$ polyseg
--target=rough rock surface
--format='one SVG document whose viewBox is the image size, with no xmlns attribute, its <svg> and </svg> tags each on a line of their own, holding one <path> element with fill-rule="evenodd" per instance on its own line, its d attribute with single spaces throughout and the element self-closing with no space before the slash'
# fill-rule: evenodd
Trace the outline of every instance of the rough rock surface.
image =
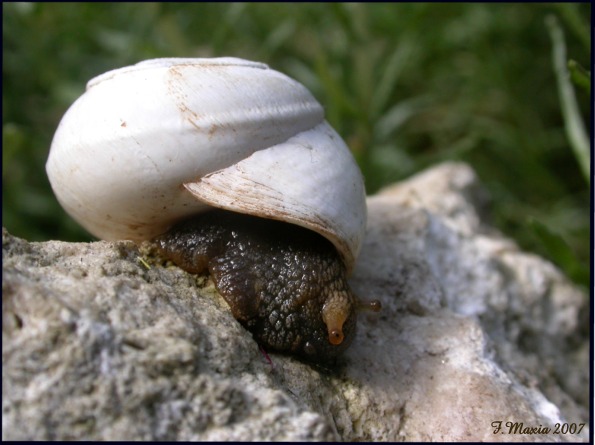
<svg viewBox="0 0 595 445">
<path fill-rule="evenodd" d="M 369 198 L 368 234 L 351 283 L 358 295 L 382 300 L 382 313 L 360 315 L 357 339 L 334 369 L 319 368 L 286 356 L 271 354 L 272 366 L 249 335 L 231 316 L 224 301 L 216 294 L 210 281 L 158 263 L 145 251 L 128 242 L 77 244 L 60 242 L 28 243 L 3 231 L 3 439 L 30 440 L 334 440 L 431 441 L 588 441 L 589 401 L 589 308 L 587 296 L 547 261 L 519 250 L 516 245 L 489 228 L 481 215 L 486 201 L 473 171 L 464 164 L 443 164 Z M 567 434 L 555 434 L 555 423 L 569 423 Z M 514 435 L 506 421 L 524 425 Z M 579 434 L 571 434 L 572 426 L 587 422 Z M 542 428 L 530 433 L 525 427 Z"/>
</svg>

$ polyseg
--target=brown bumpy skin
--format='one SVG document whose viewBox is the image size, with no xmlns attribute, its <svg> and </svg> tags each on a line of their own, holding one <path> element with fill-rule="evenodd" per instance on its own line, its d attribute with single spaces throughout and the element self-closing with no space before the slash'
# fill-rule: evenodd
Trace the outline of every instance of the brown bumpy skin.
<svg viewBox="0 0 595 445">
<path fill-rule="evenodd" d="M 230 306 L 232 313 L 253 335 L 258 342 L 267 349 L 295 354 L 313 361 L 322 362 L 331 360 L 347 348 L 353 339 L 356 325 L 356 300 L 346 281 L 346 269 L 334 247 L 328 240 L 309 230 L 290 224 L 222 211 L 211 211 L 182 223 L 155 240 L 161 254 L 190 273 L 210 273 L 218 290 Z"/>
</svg>

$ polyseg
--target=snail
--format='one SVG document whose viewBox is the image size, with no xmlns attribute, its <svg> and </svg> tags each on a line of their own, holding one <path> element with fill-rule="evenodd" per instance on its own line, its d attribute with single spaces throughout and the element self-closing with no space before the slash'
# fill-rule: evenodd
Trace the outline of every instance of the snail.
<svg viewBox="0 0 595 445">
<path fill-rule="evenodd" d="M 355 333 L 356 309 L 363 306 L 348 287 L 347 278 L 352 271 L 365 233 L 366 214 L 365 191 L 362 175 L 344 141 L 325 120 L 323 108 L 303 85 L 264 64 L 230 57 L 207 59 L 170 58 L 149 60 L 101 74 L 88 82 L 86 91 L 65 113 L 54 135 L 46 167 L 51 186 L 62 207 L 91 234 L 103 240 L 154 241 L 162 255 L 192 273 L 209 273 L 233 313 L 263 347 L 320 362 L 332 360 L 349 346 Z M 377 310 L 377 301 L 366 306 Z"/>
</svg>

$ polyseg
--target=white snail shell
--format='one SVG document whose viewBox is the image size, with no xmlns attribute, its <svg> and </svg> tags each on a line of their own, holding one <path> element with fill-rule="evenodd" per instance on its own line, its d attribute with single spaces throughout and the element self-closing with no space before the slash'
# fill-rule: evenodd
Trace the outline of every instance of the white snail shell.
<svg viewBox="0 0 595 445">
<path fill-rule="evenodd" d="M 213 207 L 294 223 L 314 230 L 332 241 L 351 271 L 365 232 L 366 213 L 365 192 L 362 176 L 347 146 L 325 120 L 323 108 L 303 85 L 263 64 L 235 58 L 191 59 L 150 59 L 132 66 L 110 71 L 89 81 L 86 91 L 66 112 L 54 136 L 46 168 L 54 192 L 64 209 L 94 236 L 108 240 L 128 239 L 136 241 L 150 239 L 163 233 L 178 220 Z"/>
</svg>

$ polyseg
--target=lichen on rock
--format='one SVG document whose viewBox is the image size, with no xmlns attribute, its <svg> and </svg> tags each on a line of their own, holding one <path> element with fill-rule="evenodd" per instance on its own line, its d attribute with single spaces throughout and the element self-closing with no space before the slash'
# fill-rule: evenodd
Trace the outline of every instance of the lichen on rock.
<svg viewBox="0 0 595 445">
<path fill-rule="evenodd" d="M 63 243 L 57 241 L 30 243 L 3 232 L 3 440 L 223 440 L 536 441 L 588 441 L 589 373 L 588 300 L 585 292 L 568 281 L 551 263 L 524 251 L 490 227 L 484 216 L 485 194 L 473 171 L 467 165 L 448 163 L 433 168 L 368 198 L 368 234 L 350 283 L 359 297 L 380 299 L 384 307 L 380 314 L 360 314 L 357 338 L 334 369 L 316 367 L 287 356 L 270 353 L 271 366 L 248 332 L 234 319 L 208 279 L 198 279 L 174 267 L 154 262 L 148 269 L 139 259 L 146 253 L 130 242 Z M 587 423 L 579 434 L 556 434 L 542 430 L 558 423 Z M 505 422 L 543 429 L 525 434 L 509 434 Z M 495 433 L 494 422 L 502 422 L 502 430 Z"/>
</svg>

